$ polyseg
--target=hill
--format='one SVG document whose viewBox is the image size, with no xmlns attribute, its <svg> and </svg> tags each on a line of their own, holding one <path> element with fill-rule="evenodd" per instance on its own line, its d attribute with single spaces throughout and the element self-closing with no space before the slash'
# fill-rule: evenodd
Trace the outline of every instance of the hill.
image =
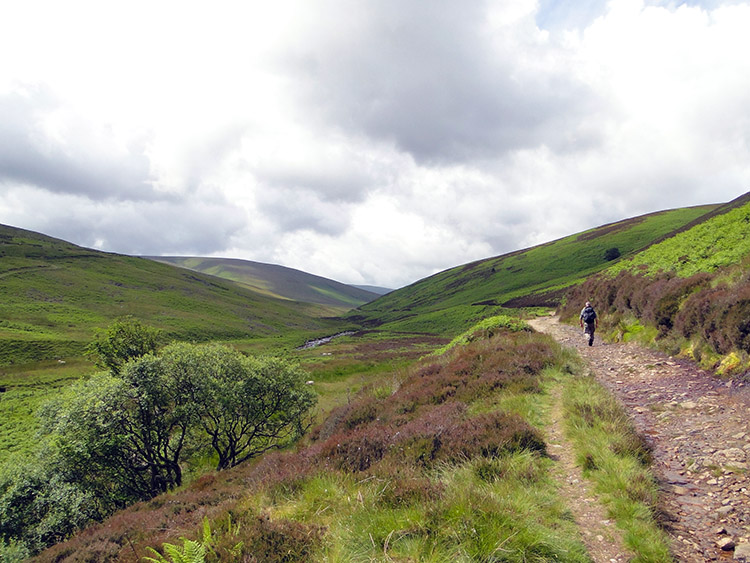
<svg viewBox="0 0 750 563">
<path fill-rule="evenodd" d="M 319 306 L 266 296 L 230 281 L 141 258 L 102 252 L 80 247 L 64 241 L 21 229 L 0 224 L 0 366 L 80 355 L 98 327 L 103 329 L 120 316 L 131 315 L 164 331 L 166 336 L 174 339 L 199 341 L 288 336 L 290 332 L 328 331 L 335 322 L 318 318 L 325 310 Z"/>
<path fill-rule="evenodd" d="M 741 374 L 750 368 L 750 277 L 747 266 L 750 261 L 750 194 L 746 194 L 718 208 L 699 222 L 588 279 L 569 293 L 567 303 L 559 310 L 564 319 L 572 320 L 577 317 L 580 303 L 588 299 L 596 304 L 601 316 L 601 329 L 617 340 L 636 338 L 648 344 L 653 344 L 672 354 L 685 356 L 700 363 L 702 367 L 730 375 Z"/>
<path fill-rule="evenodd" d="M 581 282 L 591 275 L 612 265 L 613 260 L 631 257 L 651 244 L 704 217 L 718 208 L 717 204 L 658 212 L 609 224 L 532 248 L 474 262 L 446 270 L 388 294 L 350 313 L 347 318 L 367 326 L 387 329 L 433 333 L 459 332 L 484 317 L 496 314 L 503 309 L 534 306 L 555 306 L 570 287 Z"/>
<path fill-rule="evenodd" d="M 170 264 L 233 281 L 249 289 L 271 297 L 324 305 L 331 308 L 331 314 L 340 314 L 377 298 L 377 293 L 338 282 L 288 267 L 238 259 L 163 256 L 151 257 L 149 259 Z"/>
</svg>

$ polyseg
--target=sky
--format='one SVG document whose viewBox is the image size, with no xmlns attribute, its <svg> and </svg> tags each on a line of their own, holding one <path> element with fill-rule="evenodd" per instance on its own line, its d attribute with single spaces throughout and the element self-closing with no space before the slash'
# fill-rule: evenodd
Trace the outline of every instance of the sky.
<svg viewBox="0 0 750 563">
<path fill-rule="evenodd" d="M 91 248 L 127 254 L 232 257 L 287 266 L 347 283 L 398 288 L 447 268 L 525 248 L 614 221 L 664 209 L 729 201 L 750 190 L 750 2 L 653 0 L 392 0 L 158 1 L 0 0 L 0 223 L 39 232 Z"/>
</svg>

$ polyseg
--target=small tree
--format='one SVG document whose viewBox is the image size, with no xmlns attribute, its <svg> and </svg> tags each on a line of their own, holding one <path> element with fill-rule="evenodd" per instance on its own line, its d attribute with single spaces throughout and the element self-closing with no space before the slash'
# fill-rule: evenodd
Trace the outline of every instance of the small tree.
<svg viewBox="0 0 750 563">
<path fill-rule="evenodd" d="M 160 343 L 161 333 L 158 329 L 143 324 L 132 316 L 128 316 L 117 320 L 105 330 L 98 331 L 88 348 L 89 352 L 95 359 L 97 366 L 108 369 L 116 376 L 127 361 L 152 353 L 157 352 Z"/>
<path fill-rule="evenodd" d="M 190 392 L 186 391 L 182 381 L 174 380 L 160 357 L 149 354 L 125 364 L 119 376 L 100 374 L 72 387 L 71 396 L 54 407 L 47 407 L 46 414 L 60 468 L 70 481 L 80 483 L 100 495 L 109 509 L 122 507 L 135 500 L 147 499 L 180 485 L 182 481 L 181 459 L 187 438 L 196 421 L 196 414 Z"/>
<path fill-rule="evenodd" d="M 613 247 L 606 250 L 605 253 L 604 257 L 606 261 L 611 261 L 616 259 L 620 257 L 622 255 L 621 254 L 618 248 L 614 247 Z"/>
<path fill-rule="evenodd" d="M 190 388 L 198 411 L 198 417 L 211 445 L 218 454 L 218 470 L 232 467 L 271 449 L 284 447 L 296 439 L 309 427 L 311 420 L 309 413 L 316 402 L 316 396 L 305 384 L 305 373 L 297 366 L 280 358 L 250 358 L 227 346 L 174 344 L 163 350 L 163 357 L 172 372 L 172 378 L 186 381 L 186 389 Z"/>
</svg>

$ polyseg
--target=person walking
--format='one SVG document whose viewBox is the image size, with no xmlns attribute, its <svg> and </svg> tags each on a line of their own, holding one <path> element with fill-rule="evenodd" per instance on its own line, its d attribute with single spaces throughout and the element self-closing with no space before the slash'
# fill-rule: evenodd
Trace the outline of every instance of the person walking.
<svg viewBox="0 0 750 563">
<path fill-rule="evenodd" d="M 587 301 L 579 316 L 580 327 L 584 329 L 584 334 L 588 340 L 588 345 L 591 346 L 593 345 L 595 331 L 598 327 L 598 317 L 594 309 L 589 301 Z"/>
</svg>

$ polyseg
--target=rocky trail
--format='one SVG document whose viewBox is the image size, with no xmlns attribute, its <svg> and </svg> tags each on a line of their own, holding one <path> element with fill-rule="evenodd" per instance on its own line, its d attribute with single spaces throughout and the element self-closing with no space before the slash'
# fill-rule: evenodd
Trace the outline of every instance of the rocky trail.
<svg viewBox="0 0 750 563">
<path fill-rule="evenodd" d="M 590 348 L 577 327 L 561 324 L 552 316 L 536 319 L 530 323 L 536 329 L 550 335 L 564 345 L 575 347 L 599 382 L 611 391 L 626 408 L 639 432 L 646 437 L 653 448 L 653 470 L 662 488 L 664 524 L 672 540 L 672 550 L 677 560 L 687 562 L 726 561 L 750 561 L 750 411 L 750 385 L 735 381 L 724 381 L 702 370 L 691 362 L 673 358 L 631 343 L 621 344 L 604 343 L 598 338 Z M 620 561 L 620 555 L 596 560 Z"/>
</svg>

